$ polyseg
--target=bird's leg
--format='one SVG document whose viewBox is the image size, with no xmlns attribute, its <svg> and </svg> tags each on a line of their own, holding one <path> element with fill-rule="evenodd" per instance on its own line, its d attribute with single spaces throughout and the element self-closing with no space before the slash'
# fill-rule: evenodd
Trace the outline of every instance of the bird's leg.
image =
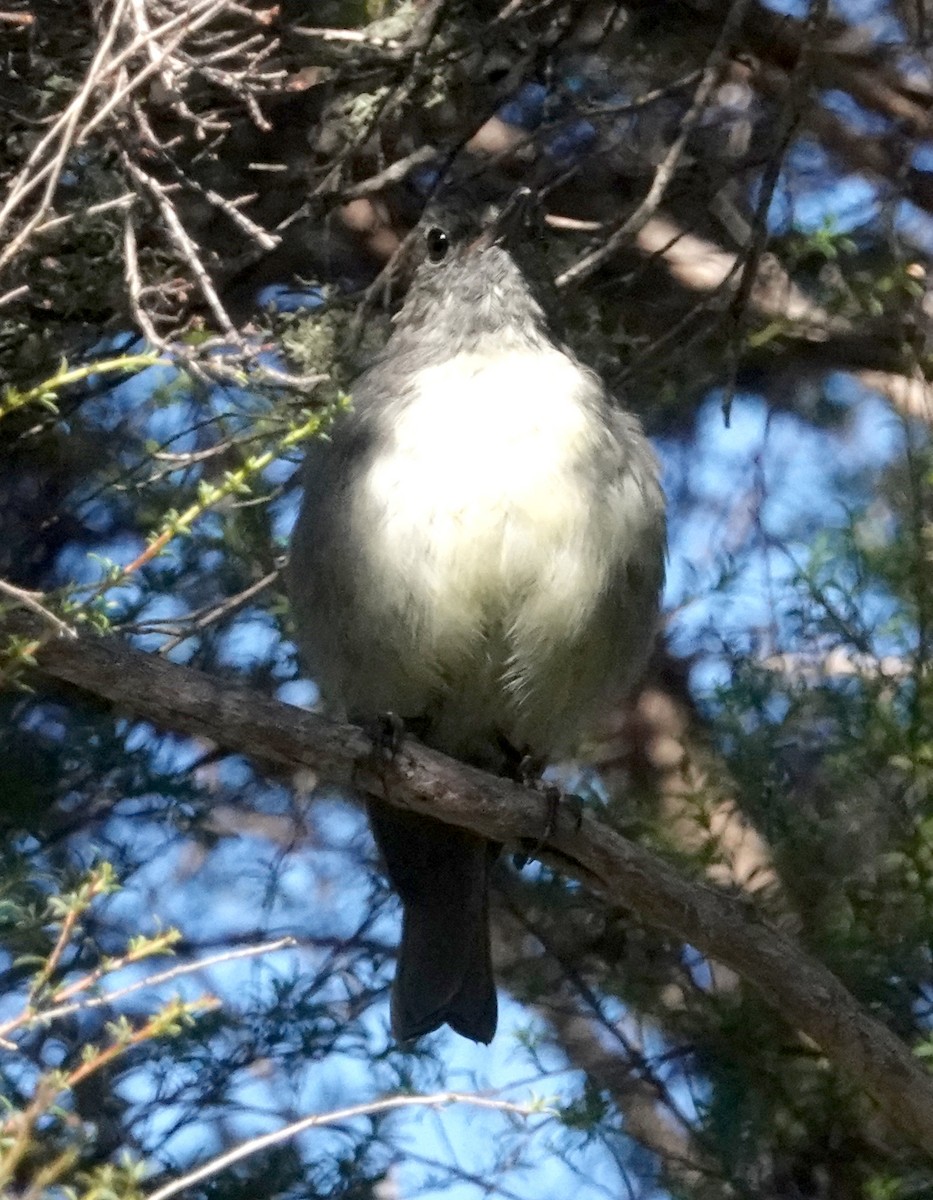
<svg viewBox="0 0 933 1200">
<path fill-rule="evenodd" d="M 375 757 L 386 763 L 392 762 L 400 752 L 406 735 L 411 734 L 421 739 L 428 726 L 427 719 L 417 717 L 407 719 L 392 711 L 385 711 L 373 717 L 351 718 L 352 723 L 360 725 L 371 737 Z"/>
<path fill-rule="evenodd" d="M 557 819 L 562 792 L 556 785 L 545 782 L 541 776 L 541 764 L 531 756 L 526 753 L 519 764 L 519 780 L 525 788 L 539 792 L 545 798 L 545 824 L 540 838 L 534 845 L 532 854 L 539 852 L 554 833 L 556 829 Z"/>
<path fill-rule="evenodd" d="M 565 794 L 558 786 L 544 781 L 541 776 L 541 761 L 526 753 L 518 761 L 514 778 L 524 787 L 543 795 L 545 802 L 545 823 L 540 837 L 532 842 L 531 839 L 523 840 L 523 850 L 513 855 L 513 862 L 518 869 L 522 869 L 530 859 L 537 857 L 556 831 L 558 815 L 562 803 L 572 808 L 575 820 L 575 827 L 579 829 L 582 819 L 582 802 L 579 796 Z"/>
<path fill-rule="evenodd" d="M 374 748 L 379 756 L 385 761 L 393 761 L 400 751 L 406 732 L 405 720 L 396 713 L 387 711 L 378 715 L 376 719 L 376 728 L 373 736 Z"/>
</svg>

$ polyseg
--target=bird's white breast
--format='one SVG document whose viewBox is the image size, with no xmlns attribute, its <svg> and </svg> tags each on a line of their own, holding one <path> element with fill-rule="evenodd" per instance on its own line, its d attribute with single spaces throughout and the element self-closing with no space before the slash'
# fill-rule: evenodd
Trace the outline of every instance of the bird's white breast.
<svg viewBox="0 0 933 1200">
<path fill-rule="evenodd" d="M 455 650 L 499 622 L 537 621 L 543 636 L 566 636 L 565 625 L 577 628 L 592 606 L 602 564 L 591 535 L 590 498 L 580 483 L 579 464 L 601 433 L 594 414 L 584 398 L 592 382 L 570 358 L 555 349 L 536 348 L 496 354 L 464 353 L 422 371 L 393 424 L 391 448 L 377 457 L 365 481 L 367 519 L 379 522 L 381 536 L 367 541 L 379 559 L 376 575 L 418 623 L 421 645 L 435 643 L 440 654 Z"/>
</svg>

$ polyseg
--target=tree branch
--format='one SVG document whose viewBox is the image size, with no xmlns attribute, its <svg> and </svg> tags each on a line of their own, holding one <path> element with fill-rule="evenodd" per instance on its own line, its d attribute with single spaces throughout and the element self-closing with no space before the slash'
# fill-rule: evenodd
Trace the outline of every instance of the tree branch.
<svg viewBox="0 0 933 1200">
<path fill-rule="evenodd" d="M 543 817 L 540 796 L 408 741 L 391 765 L 374 761 L 370 740 L 363 731 L 278 702 L 195 669 L 181 666 L 135 649 L 116 638 L 85 637 L 48 639 L 35 654 L 39 672 L 50 679 L 65 681 L 136 716 L 171 731 L 204 738 L 281 771 L 312 772 L 320 782 L 353 788 L 395 805 L 428 814 L 504 843 L 539 836 Z M 785 936 L 756 917 L 751 908 L 720 891 L 685 878 L 652 853 L 631 842 L 588 812 L 578 826 L 565 810 L 542 859 L 579 881 L 612 906 L 630 908 L 642 921 L 667 931 L 739 973 L 852 1080 L 875 1098 L 888 1121 L 933 1156 L 933 1082 L 903 1042 L 867 1013 L 834 975 Z M 49 637 L 47 628 L 32 616 L 5 617 L 2 631 L 28 637 Z"/>
</svg>

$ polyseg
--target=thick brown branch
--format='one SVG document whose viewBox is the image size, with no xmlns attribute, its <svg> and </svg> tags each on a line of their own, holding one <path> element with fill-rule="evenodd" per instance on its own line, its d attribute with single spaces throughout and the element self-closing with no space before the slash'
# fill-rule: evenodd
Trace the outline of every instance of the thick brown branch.
<svg viewBox="0 0 933 1200">
<path fill-rule="evenodd" d="M 47 677 L 69 683 L 168 730 L 201 737 L 275 768 L 312 773 L 327 783 L 352 786 L 390 803 L 427 813 L 505 843 L 539 836 L 542 818 L 540 796 L 409 742 L 390 766 L 373 763 L 369 740 L 362 731 L 280 703 L 191 668 L 179 666 L 134 649 L 115 638 L 53 638 L 37 652 L 39 671 Z M 653 854 L 629 841 L 589 813 L 578 826 L 564 813 L 543 858 L 582 883 L 611 905 L 628 907 L 647 923 L 664 929 L 739 973 L 837 1066 L 876 1098 L 886 1118 L 933 1156 L 933 1082 L 908 1049 L 893 1033 L 869 1015 L 832 973 L 779 932 L 761 922 L 750 909 L 719 890 L 686 879 Z M 6 621 L 6 631 L 31 636 L 49 636 L 38 618 L 26 617 Z"/>
</svg>

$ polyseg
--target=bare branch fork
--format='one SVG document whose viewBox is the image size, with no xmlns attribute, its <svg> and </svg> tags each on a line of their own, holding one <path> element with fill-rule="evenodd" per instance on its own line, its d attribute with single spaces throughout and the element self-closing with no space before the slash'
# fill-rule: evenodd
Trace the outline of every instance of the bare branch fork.
<svg viewBox="0 0 933 1200">
<path fill-rule="evenodd" d="M 206 739 L 281 772 L 310 773 L 321 782 L 351 788 L 400 807 L 426 813 L 505 844 L 539 836 L 542 822 L 540 796 L 408 741 L 392 765 L 375 763 L 369 738 L 359 728 L 335 723 L 192 669 L 137 650 L 114 637 L 53 638 L 37 616 L 7 616 L 0 626 L 7 634 L 48 639 L 36 653 L 38 672 L 50 679 L 67 682 L 161 728 Z M 885 1119 L 933 1157 L 933 1081 L 905 1044 L 866 1011 L 828 969 L 730 895 L 683 877 L 658 857 L 626 839 L 589 813 L 578 826 L 564 815 L 542 858 L 576 879 L 611 906 L 628 908 L 647 924 L 661 928 L 738 972 L 857 1086 L 874 1096 Z"/>
</svg>

